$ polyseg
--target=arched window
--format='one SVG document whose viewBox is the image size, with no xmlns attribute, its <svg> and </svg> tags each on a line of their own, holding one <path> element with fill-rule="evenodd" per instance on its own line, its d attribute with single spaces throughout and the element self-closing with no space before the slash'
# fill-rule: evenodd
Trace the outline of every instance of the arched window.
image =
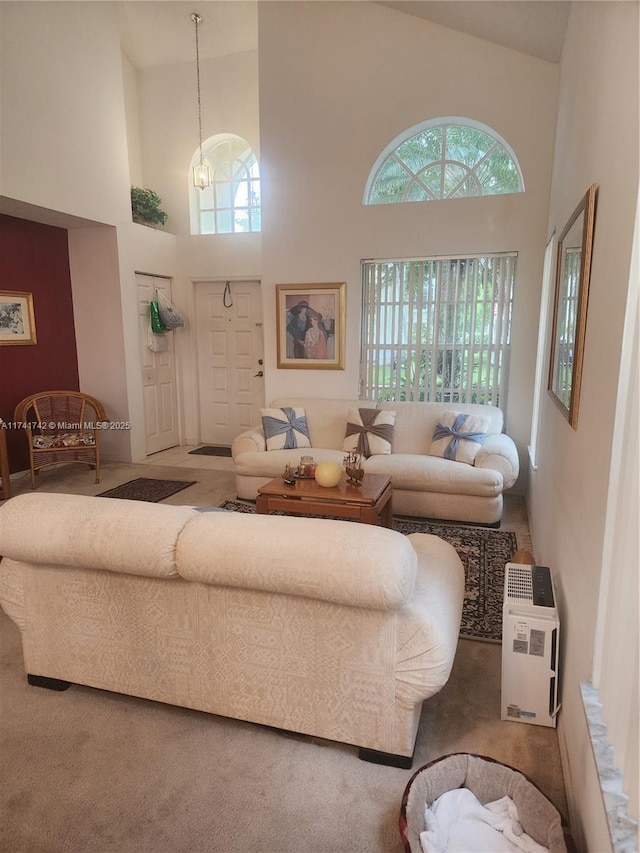
<svg viewBox="0 0 640 853">
<path fill-rule="evenodd" d="M 365 190 L 364 201 L 365 205 L 446 199 L 523 192 L 524 185 L 517 159 L 507 143 L 488 127 L 470 119 L 450 118 L 438 118 L 410 128 L 391 142 L 379 156 L 370 173 Z"/>
<path fill-rule="evenodd" d="M 203 142 L 203 159 L 209 164 L 212 175 L 212 185 L 203 191 L 190 184 L 191 234 L 209 234 L 255 232 L 261 230 L 260 180 L 258 163 L 249 144 L 241 137 L 231 134 L 219 134 Z M 190 172 L 199 161 L 200 153 L 198 148 L 192 157 Z"/>
</svg>

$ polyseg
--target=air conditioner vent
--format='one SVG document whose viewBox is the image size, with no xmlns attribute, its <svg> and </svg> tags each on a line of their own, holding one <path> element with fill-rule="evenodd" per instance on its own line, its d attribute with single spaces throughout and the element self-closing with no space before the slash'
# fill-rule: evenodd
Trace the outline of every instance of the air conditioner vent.
<svg viewBox="0 0 640 853">
<path fill-rule="evenodd" d="M 531 567 L 523 565 L 522 567 L 511 564 L 508 568 L 506 591 L 508 599 L 518 599 L 533 602 L 533 591 Z"/>
</svg>

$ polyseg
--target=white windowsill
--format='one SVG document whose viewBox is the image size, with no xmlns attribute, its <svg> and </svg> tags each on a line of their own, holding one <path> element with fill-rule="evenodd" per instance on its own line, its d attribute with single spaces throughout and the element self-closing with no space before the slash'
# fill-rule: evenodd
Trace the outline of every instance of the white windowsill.
<svg viewBox="0 0 640 853">
<path fill-rule="evenodd" d="M 601 714 L 602 706 L 599 700 L 598 692 L 591 683 L 581 683 L 580 688 L 601 788 L 609 825 L 613 853 L 635 853 L 638 849 L 638 823 L 627 814 L 628 797 L 622 790 L 622 772 L 613 766 L 613 750 L 607 739 L 607 726 L 603 723 Z"/>
</svg>

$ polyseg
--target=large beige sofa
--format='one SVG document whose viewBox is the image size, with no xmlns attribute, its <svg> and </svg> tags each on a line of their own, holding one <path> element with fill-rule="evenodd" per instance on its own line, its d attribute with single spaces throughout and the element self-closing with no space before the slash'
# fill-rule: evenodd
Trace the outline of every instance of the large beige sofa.
<svg viewBox="0 0 640 853">
<path fill-rule="evenodd" d="M 21 630 L 25 670 L 31 683 L 63 690 L 69 681 L 359 746 L 363 758 L 410 767 L 423 701 L 441 689 L 448 679 L 456 650 L 463 598 L 464 571 L 454 548 L 441 539 L 423 534 L 404 535 L 384 528 L 336 520 L 197 511 L 193 508 L 96 497 L 35 493 L 10 498 L 0 509 L 0 605 Z"/>
<path fill-rule="evenodd" d="M 267 450 L 265 437 L 261 424 L 235 438 L 232 448 L 238 498 L 251 500 L 256 498 L 258 488 L 269 480 L 281 475 L 287 463 L 298 465 L 301 454 L 311 453 L 317 463 L 330 460 L 342 464 L 345 432 L 349 411 L 361 408 L 373 408 L 396 412 L 391 455 L 372 455 L 363 462 L 364 471 L 391 475 L 393 490 L 393 511 L 398 514 L 492 525 L 499 525 L 503 508 L 503 492 L 515 484 L 519 471 L 518 451 L 513 440 L 504 433 L 503 411 L 497 407 L 471 404 L 448 404 L 417 402 L 378 403 L 360 400 L 334 400 L 296 397 L 277 399 L 270 404 L 271 408 L 304 408 L 308 424 L 311 449 Z M 487 415 L 490 420 L 488 433 L 472 465 L 429 455 L 434 429 L 444 413 L 453 409 L 463 413 Z"/>
</svg>

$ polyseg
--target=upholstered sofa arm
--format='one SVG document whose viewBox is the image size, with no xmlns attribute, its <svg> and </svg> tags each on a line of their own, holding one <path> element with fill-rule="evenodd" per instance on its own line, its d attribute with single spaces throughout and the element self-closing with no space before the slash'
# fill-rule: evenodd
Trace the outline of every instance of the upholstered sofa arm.
<svg viewBox="0 0 640 853">
<path fill-rule="evenodd" d="M 464 597 L 465 577 L 463 565 L 452 545 L 433 535 L 417 533 L 407 537 L 417 555 L 416 591 L 408 605 L 399 615 L 397 638 L 397 699 L 408 707 L 429 697 L 439 691 L 449 678 L 456 650 Z"/>
<path fill-rule="evenodd" d="M 188 581 L 304 597 L 357 608 L 392 611 L 402 608 L 413 594 L 417 560 L 415 551 L 405 535 L 383 528 L 318 518 L 297 518 L 236 513 L 204 514 L 187 524 L 179 538 L 177 552 L 177 565 L 181 576 Z"/>
<path fill-rule="evenodd" d="M 516 482 L 519 472 L 519 457 L 515 443 L 507 434 L 491 434 L 487 436 L 475 459 L 474 465 L 478 468 L 486 468 L 498 471 L 502 474 L 504 483 L 503 487 L 505 490 L 511 488 Z"/>
<path fill-rule="evenodd" d="M 21 494 L 6 502 L 0 510 L 0 554 L 13 560 L 41 565 L 86 568 L 153 577 L 178 577 L 174 552 L 179 534 L 189 519 L 201 516 L 192 507 L 161 505 L 146 502 L 50 493 Z"/>
<path fill-rule="evenodd" d="M 235 438 L 232 443 L 232 457 L 235 458 L 239 455 L 246 452 L 266 451 L 266 442 L 263 430 L 259 427 L 255 427 L 242 433 Z"/>
</svg>

